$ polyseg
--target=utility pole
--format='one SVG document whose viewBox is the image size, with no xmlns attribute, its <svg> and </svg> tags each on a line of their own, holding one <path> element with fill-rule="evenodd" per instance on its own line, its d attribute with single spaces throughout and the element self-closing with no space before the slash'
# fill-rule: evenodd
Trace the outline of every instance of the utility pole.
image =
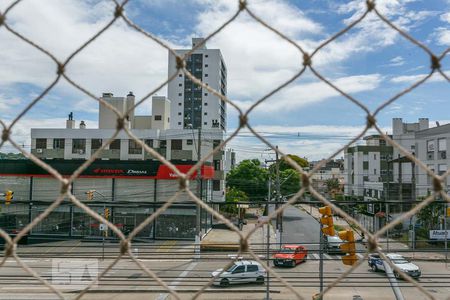
<svg viewBox="0 0 450 300">
<path fill-rule="evenodd" d="M 279 159 L 278 146 L 276 146 L 276 180 L 277 196 L 276 209 L 278 209 L 280 204 L 279 203 L 281 200 L 280 178 L 279 165 Z M 281 248 L 282 240 L 282 212 L 277 214 L 277 219 L 276 223 L 277 227 L 277 235 L 279 238 L 279 248 Z"/>
<path fill-rule="evenodd" d="M 198 255 L 200 251 L 201 231 L 201 209 L 200 205 L 197 204 L 196 209 L 196 235 L 195 239 L 196 245 L 196 251 Z M 202 181 L 201 174 L 202 166 L 200 166 L 200 167 L 197 171 L 197 194 L 198 198 L 202 201 Z M 202 126 L 198 127 L 198 148 L 197 155 L 198 161 L 202 160 L 201 159 L 201 127 Z"/>
<path fill-rule="evenodd" d="M 267 242 L 266 249 L 266 262 L 269 268 L 270 266 L 270 220 L 269 218 L 267 225 L 266 223 L 267 230 L 267 234 L 266 239 L 267 237 L 266 244 Z M 266 282 L 266 296 L 265 300 L 270 300 L 270 276 L 269 272 L 266 272 L 266 277 L 267 275 Z M 269 205 L 271 197 L 271 179 L 269 175 L 268 186 L 267 207 L 266 212 L 268 217 L 270 213 L 269 210 Z"/>
<path fill-rule="evenodd" d="M 265 160 L 265 163 L 271 162 L 275 162 L 276 181 L 275 185 L 276 191 L 275 206 L 275 210 L 279 208 L 279 202 L 281 199 L 281 191 L 280 187 L 281 187 L 280 181 L 279 170 L 279 159 L 278 146 L 276 146 L 276 150 L 275 152 L 276 156 L 276 160 Z M 282 231 L 282 212 L 277 214 L 276 221 L 276 235 L 278 238 L 279 247 L 281 248 L 282 238 L 281 239 Z M 269 175 L 269 182 L 270 180 L 270 173 Z M 269 190 L 269 196 L 270 194 L 270 188 Z M 268 207 L 269 209 L 269 205 L 268 203 Z"/>
</svg>

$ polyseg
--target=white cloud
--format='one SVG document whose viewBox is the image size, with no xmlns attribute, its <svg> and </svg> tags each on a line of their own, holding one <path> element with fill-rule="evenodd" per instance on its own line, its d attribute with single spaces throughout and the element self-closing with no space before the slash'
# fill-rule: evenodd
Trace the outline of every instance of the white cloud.
<svg viewBox="0 0 450 300">
<path fill-rule="evenodd" d="M 390 61 L 389 67 L 390 66 L 399 66 L 404 65 L 405 62 L 403 57 L 401 56 L 397 56 L 393 58 Z"/>
<path fill-rule="evenodd" d="M 422 73 L 424 74 L 407 75 L 397 76 L 390 79 L 391 83 L 404 83 L 411 84 L 416 82 L 426 77 L 428 74 Z M 436 72 L 432 75 L 433 76 L 426 81 L 429 82 L 442 82 L 447 80 L 441 75 L 437 72 Z M 450 76 L 450 71 L 446 71 L 444 72 L 449 78 Z"/>
<path fill-rule="evenodd" d="M 102 92 L 111 91 L 118 95 L 125 95 L 129 91 L 134 91 L 136 95 L 143 96 L 165 80 L 167 76 L 167 50 L 124 24 L 120 20 L 80 53 L 76 55 L 66 68 L 68 76 L 94 94 L 99 96 Z M 47 0 L 22 3 L 13 8 L 7 16 L 7 22 L 14 29 L 53 54 L 60 60 L 64 60 L 112 19 L 114 8 L 111 2 L 101 2 L 95 5 L 90 1 Z M 1 65 L 0 72 L 0 84 L 4 86 L 20 83 L 30 84 L 43 88 L 56 78 L 56 65 L 51 59 L 2 28 L 0 32 L 0 43 L 9 47 L 3 47 L 0 56 Z M 57 87 L 67 93 L 72 90 L 74 94 L 79 94 L 62 79 Z"/>
<path fill-rule="evenodd" d="M 298 84 L 286 87 L 274 96 L 261 104 L 256 109 L 256 111 L 271 113 L 279 111 L 293 110 L 303 107 L 312 103 L 318 103 L 340 95 L 340 94 L 328 85 L 321 81 L 303 84 Z M 379 87 L 382 78 L 380 74 L 368 74 L 370 75 L 351 76 L 338 78 L 330 81 L 345 92 L 351 94 L 373 90 Z M 235 101 L 242 109 L 247 109 L 254 103 L 250 101 Z"/>
<path fill-rule="evenodd" d="M 357 126 L 321 125 L 297 126 L 282 126 L 260 125 L 253 128 L 268 140 L 273 145 L 280 145 L 280 150 L 285 153 L 308 157 L 309 160 L 317 160 L 327 158 L 336 151 L 341 148 L 363 131 L 365 125 Z M 246 130 L 242 130 L 238 136 L 230 142 L 229 147 L 236 150 L 239 154 L 237 158 L 239 161 L 252 158 L 267 159 L 268 151 L 266 151 L 268 147 Z M 376 130 L 371 130 L 365 135 L 377 134 Z M 380 128 L 385 132 L 390 132 L 391 128 L 384 128 Z M 337 157 L 343 156 L 341 152 Z M 363 141 L 358 142 L 363 143 Z"/>
<path fill-rule="evenodd" d="M 2 94 L 0 94 L 0 111 L 4 114 L 6 115 L 14 110 L 13 107 L 20 104 L 21 102 L 21 100 L 17 98 L 9 98 Z"/>
</svg>

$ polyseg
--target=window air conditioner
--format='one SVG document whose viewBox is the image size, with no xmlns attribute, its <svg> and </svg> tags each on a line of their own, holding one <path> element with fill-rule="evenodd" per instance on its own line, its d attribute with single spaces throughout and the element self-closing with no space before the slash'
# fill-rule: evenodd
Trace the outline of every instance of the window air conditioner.
<svg viewBox="0 0 450 300">
<path fill-rule="evenodd" d="M 442 159 L 446 159 L 446 152 L 440 152 L 440 158 Z"/>
<path fill-rule="evenodd" d="M 36 149 L 36 153 L 43 153 L 43 149 Z"/>
<path fill-rule="evenodd" d="M 79 149 L 78 152 L 78 154 L 84 154 L 85 152 L 85 150 L 83 149 Z"/>
</svg>

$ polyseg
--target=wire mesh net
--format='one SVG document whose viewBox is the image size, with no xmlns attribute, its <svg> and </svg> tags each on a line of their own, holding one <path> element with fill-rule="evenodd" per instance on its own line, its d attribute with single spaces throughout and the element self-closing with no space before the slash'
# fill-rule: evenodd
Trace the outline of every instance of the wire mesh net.
<svg viewBox="0 0 450 300">
<path fill-rule="evenodd" d="M 7 142 L 11 143 L 15 148 L 58 180 L 60 184 L 60 194 L 44 211 L 39 214 L 13 238 L 0 228 L 0 235 L 5 241 L 5 251 L 0 266 L 4 266 L 7 259 L 12 258 L 27 272 L 37 279 L 61 299 L 65 297 L 61 291 L 27 264 L 17 253 L 17 243 L 62 203 L 65 198 L 100 223 L 106 224 L 120 240 L 118 254 L 91 284 L 77 294 L 76 299 L 82 298 L 89 289 L 96 284 L 125 256 L 129 258 L 161 287 L 176 299 L 180 299 L 181 295 L 154 271 L 136 258 L 136 254 L 132 250 L 132 240 L 144 227 L 152 222 L 173 204 L 182 192 L 186 192 L 194 203 L 223 222 L 240 237 L 240 254 L 244 252 L 263 266 L 270 275 L 278 280 L 298 299 L 304 299 L 293 285 L 289 278 L 285 278 L 267 265 L 248 245 L 250 237 L 260 228 L 272 218 L 300 199 L 307 192 L 324 204 L 331 206 L 334 212 L 359 227 L 368 239 L 368 248 L 364 258 L 371 252 L 376 252 L 387 261 L 384 253 L 379 247 L 378 239 L 398 224 L 417 213 L 439 196 L 449 202 L 449 196 L 445 193 L 443 184 L 450 170 L 441 175 L 437 174 L 386 134 L 378 125 L 377 118 L 378 114 L 403 96 L 428 81 L 433 74 L 443 77 L 446 81 L 450 81 L 447 75 L 441 68 L 441 62 L 450 50 L 450 48 L 439 54 L 435 54 L 423 43 L 417 40 L 394 24 L 377 9 L 376 1 L 366 0 L 364 13 L 347 26 L 324 41 L 311 52 L 307 52 L 304 47 L 264 21 L 253 12 L 251 5 L 244 0 L 236 1 L 236 11 L 228 20 L 209 34 L 203 42 L 181 56 L 164 41 L 135 24 L 124 12 L 129 1 L 114 1 L 115 7 L 110 22 L 74 51 L 64 61 L 60 60 L 53 54 L 15 29 L 8 21 L 9 14 L 19 5 L 27 5 L 20 0 L 14 2 L 4 11 L 0 13 L 0 29 L 9 33 L 39 51 L 53 61 L 56 68 L 53 81 L 38 95 L 8 125 L 1 119 L 2 133 L 0 148 Z M 311 185 L 311 176 L 319 170 L 327 161 L 331 160 L 365 135 L 370 128 L 376 130 L 385 141 L 427 173 L 432 179 L 433 192 L 417 205 L 373 234 L 356 220 L 328 200 Z M 248 129 L 254 136 L 278 154 L 301 175 L 302 188 L 285 203 L 272 212 L 266 220 L 244 235 L 236 225 L 232 223 L 220 213 L 201 200 L 189 186 L 189 179 L 203 164 L 232 140 L 244 129 Z M 272 96 L 303 75 L 307 69 L 320 80 L 366 113 L 366 127 L 350 141 L 307 172 L 294 161 L 255 130 L 251 123 L 251 112 Z M 216 146 L 213 151 L 196 163 L 195 167 L 185 174 L 179 171 L 173 164 L 157 151 L 143 142 L 129 129 L 127 115 L 175 78 L 180 71 L 195 84 L 224 101 L 238 111 L 239 125 L 221 144 Z M 303 59 L 302 66 L 290 79 L 275 87 L 245 110 L 219 91 L 213 89 L 191 74 L 186 67 L 186 60 L 192 53 L 234 21 L 240 15 L 245 13 L 297 50 Z M 430 59 L 430 70 L 428 74 L 387 100 L 372 112 L 364 104 L 341 89 L 314 67 L 314 61 L 318 54 L 344 34 L 362 22 L 368 15 L 376 17 L 415 46 L 421 49 Z M 70 186 L 117 136 L 120 132 L 124 132 L 148 153 L 170 168 L 179 178 L 179 190 L 149 217 L 126 235 L 114 224 L 85 204 L 72 194 Z M 70 176 L 66 177 L 34 155 L 28 152 L 13 139 L 12 131 L 19 120 L 45 97 L 63 79 L 87 96 L 113 111 L 118 118 L 115 131 L 108 141 L 104 144 Z M 111 28 L 119 20 L 123 20 L 129 27 L 142 34 L 142 38 L 151 39 L 176 57 L 176 71 L 127 111 L 123 113 L 72 79 L 66 72 L 67 67 L 74 62 L 74 58 Z M 364 260 L 359 261 L 327 285 L 322 294 L 317 295 L 318 299 L 336 286 L 352 273 Z M 413 285 L 427 298 L 434 299 L 432 294 L 416 281 L 390 263 L 392 268 L 400 273 L 403 278 Z M 214 277 L 203 282 L 191 299 L 197 299 L 212 284 Z"/>
</svg>

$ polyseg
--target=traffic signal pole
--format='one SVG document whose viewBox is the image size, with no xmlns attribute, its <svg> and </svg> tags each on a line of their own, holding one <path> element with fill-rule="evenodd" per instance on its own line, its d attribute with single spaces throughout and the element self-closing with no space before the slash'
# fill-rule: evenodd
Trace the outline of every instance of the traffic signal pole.
<svg viewBox="0 0 450 300">
<path fill-rule="evenodd" d="M 323 291 L 323 263 L 324 239 L 324 235 L 322 231 L 323 226 L 321 222 L 320 224 L 320 231 L 319 236 L 320 234 L 319 241 L 319 271 L 320 289 L 320 293 L 324 292 Z"/>
</svg>

